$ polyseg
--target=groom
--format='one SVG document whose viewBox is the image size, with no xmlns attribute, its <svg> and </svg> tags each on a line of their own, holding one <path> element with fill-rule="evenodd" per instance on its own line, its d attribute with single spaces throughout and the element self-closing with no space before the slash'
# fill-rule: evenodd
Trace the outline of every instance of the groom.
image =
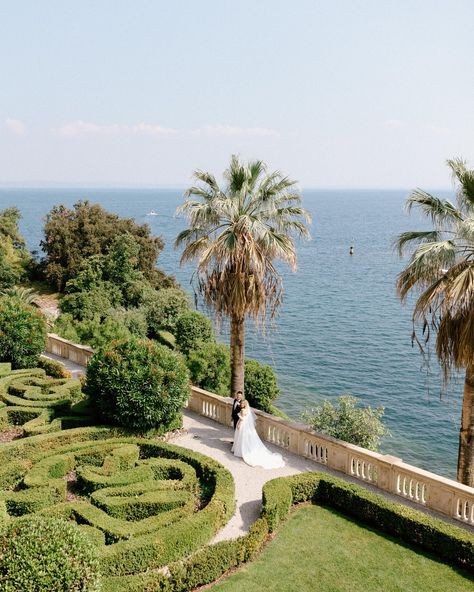
<svg viewBox="0 0 474 592">
<path fill-rule="evenodd" d="M 240 418 L 239 417 L 239 413 L 241 409 L 241 403 L 243 396 L 243 395 L 242 391 L 237 391 L 234 396 L 234 398 L 232 410 L 232 418 L 234 427 L 234 431 L 236 430 L 237 424 Z"/>
</svg>

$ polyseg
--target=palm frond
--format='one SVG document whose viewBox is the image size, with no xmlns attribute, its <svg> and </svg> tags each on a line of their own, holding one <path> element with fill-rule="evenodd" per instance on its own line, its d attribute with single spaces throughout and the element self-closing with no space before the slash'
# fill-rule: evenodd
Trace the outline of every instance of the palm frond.
<svg viewBox="0 0 474 592">
<path fill-rule="evenodd" d="M 403 255 L 407 246 L 411 246 L 413 243 L 417 244 L 423 242 L 429 242 L 438 241 L 440 237 L 440 232 L 436 230 L 432 230 L 428 231 L 408 231 L 400 234 L 394 241 L 394 245 L 398 252 L 399 256 Z"/>
<path fill-rule="evenodd" d="M 435 224 L 444 224 L 446 221 L 451 222 L 464 219 L 461 211 L 456 208 L 449 200 L 442 200 L 420 189 L 417 189 L 410 195 L 406 203 L 406 209 L 409 213 L 413 207 L 419 207 L 425 215 Z"/>
</svg>

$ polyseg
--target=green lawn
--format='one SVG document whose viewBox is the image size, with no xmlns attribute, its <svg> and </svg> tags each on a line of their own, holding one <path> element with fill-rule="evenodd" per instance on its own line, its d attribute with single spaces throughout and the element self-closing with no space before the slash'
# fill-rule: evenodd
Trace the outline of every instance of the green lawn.
<svg viewBox="0 0 474 592">
<path fill-rule="evenodd" d="M 295 592 L 466 592 L 474 591 L 474 578 L 467 573 L 439 562 L 421 552 L 407 547 L 386 536 L 360 525 L 336 511 L 318 506 L 306 506 L 296 511 L 282 527 L 274 539 L 256 561 L 211 588 L 215 592 L 262 592 L 266 591 Z"/>
</svg>

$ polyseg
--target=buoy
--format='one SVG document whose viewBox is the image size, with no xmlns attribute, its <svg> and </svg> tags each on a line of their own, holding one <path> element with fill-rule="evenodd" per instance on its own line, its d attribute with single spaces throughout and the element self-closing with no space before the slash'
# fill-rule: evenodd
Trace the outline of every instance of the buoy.
<svg viewBox="0 0 474 592">
<path fill-rule="evenodd" d="M 353 246 L 350 246 L 349 253 L 351 255 L 355 254 L 354 253 L 354 249 Z"/>
</svg>

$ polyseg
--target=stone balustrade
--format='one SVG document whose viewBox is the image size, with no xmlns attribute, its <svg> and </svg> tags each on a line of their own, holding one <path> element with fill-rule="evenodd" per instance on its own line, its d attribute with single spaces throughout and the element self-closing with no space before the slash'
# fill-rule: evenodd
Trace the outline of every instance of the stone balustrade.
<svg viewBox="0 0 474 592">
<path fill-rule="evenodd" d="M 261 438 L 290 452 L 307 458 L 316 464 L 323 465 L 370 484 L 382 490 L 407 499 L 415 503 L 470 525 L 474 525 L 474 489 L 457 482 L 407 464 L 397 457 L 378 453 L 323 435 L 312 430 L 307 426 L 287 421 L 255 409 L 257 430 Z M 231 417 L 232 399 L 219 396 L 196 387 L 192 387 L 189 408 L 197 413 L 228 426 L 232 425 Z"/>
<path fill-rule="evenodd" d="M 74 343 L 63 338 L 55 334 L 49 333 L 48 332 L 46 342 L 46 351 L 71 361 L 81 366 L 87 366 L 88 363 L 94 352 L 94 351 L 91 347 Z"/>
<path fill-rule="evenodd" d="M 305 425 L 290 422 L 255 409 L 257 431 L 262 439 L 284 449 L 313 461 L 316 465 L 323 465 L 346 474 L 358 480 L 369 483 L 379 489 L 399 496 L 464 523 L 474 526 L 474 489 L 457 482 L 407 464 L 397 457 L 381 454 L 317 433 Z M 219 396 L 199 388 L 193 386 L 188 406 L 190 410 L 224 425 L 231 426 L 232 399 Z M 90 347 L 75 344 L 53 334 L 48 334 L 47 343 L 47 351 L 72 361 L 79 365 L 86 366 L 94 351 Z"/>
</svg>

